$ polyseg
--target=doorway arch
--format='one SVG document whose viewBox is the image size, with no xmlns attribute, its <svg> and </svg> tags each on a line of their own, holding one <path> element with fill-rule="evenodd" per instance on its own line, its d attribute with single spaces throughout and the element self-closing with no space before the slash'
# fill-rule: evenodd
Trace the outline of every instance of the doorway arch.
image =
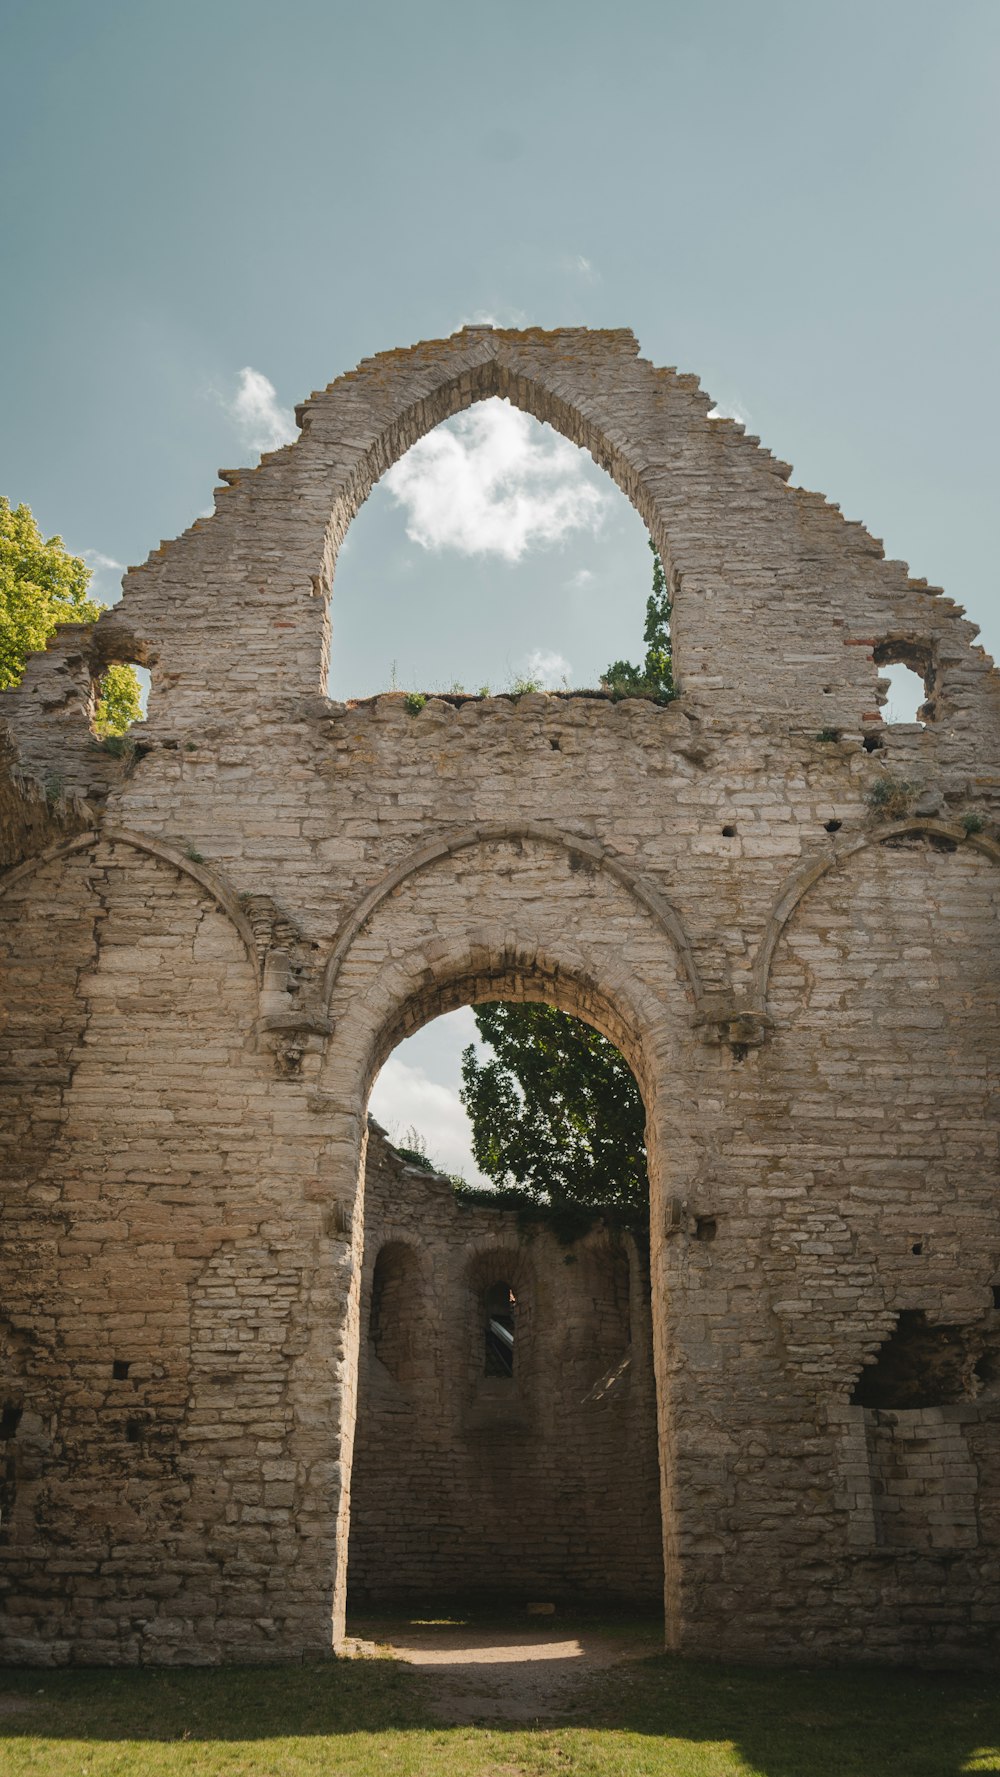
<svg viewBox="0 0 1000 1777">
<path fill-rule="evenodd" d="M 373 899 L 366 916 L 337 949 L 328 1005 L 333 1031 L 322 1075 L 323 1098 L 329 1108 L 328 1147 L 335 1159 L 330 1184 L 340 1202 L 357 1202 L 352 1228 L 352 1293 L 343 1358 L 345 1411 L 338 1460 L 344 1484 L 334 1586 L 334 1639 L 343 1634 L 350 1475 L 358 1372 L 367 1101 L 375 1076 L 398 1041 L 441 1013 L 488 999 L 544 1001 L 596 1028 L 619 1048 L 636 1077 L 646 1107 L 661 1499 L 665 1549 L 673 1549 L 668 1359 L 666 1203 L 685 1191 L 698 1166 L 697 1137 L 674 1130 L 669 1087 L 683 1043 L 689 1035 L 695 997 L 682 954 L 654 913 L 621 877 L 584 860 L 551 837 L 498 836 L 445 852 L 398 880 L 391 892 Z M 666 1560 L 668 1608 L 673 1582 L 669 1552 Z"/>
</svg>

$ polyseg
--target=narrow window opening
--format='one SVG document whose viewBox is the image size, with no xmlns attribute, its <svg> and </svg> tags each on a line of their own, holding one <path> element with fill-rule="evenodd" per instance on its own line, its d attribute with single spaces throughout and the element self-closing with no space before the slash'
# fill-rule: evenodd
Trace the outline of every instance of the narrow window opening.
<svg viewBox="0 0 1000 1777">
<path fill-rule="evenodd" d="M 884 741 L 881 735 L 877 733 L 870 733 L 865 735 L 863 742 L 863 748 L 868 753 L 872 753 L 878 750 L 882 750 L 884 746 Z"/>
<path fill-rule="evenodd" d="M 1000 1312 L 1000 1285 L 994 1285 L 992 1288 L 992 1298 L 994 1310 Z"/>
<path fill-rule="evenodd" d="M 113 1379 L 119 1381 L 127 1379 L 129 1374 L 130 1363 L 128 1360 L 114 1359 L 112 1366 L 112 1373 Z"/>
<path fill-rule="evenodd" d="M 140 1442 L 142 1437 L 142 1422 L 137 1419 L 127 1419 L 125 1427 L 125 1431 L 126 1441 L 134 1444 Z"/>
<path fill-rule="evenodd" d="M 698 1216 L 696 1219 L 695 1236 L 698 1240 L 708 1242 L 714 1241 L 717 1235 L 717 1219 L 713 1216 Z"/>
<path fill-rule="evenodd" d="M 923 1253 L 923 1243 L 920 1241 L 916 1241 L 911 1248 L 912 1255 L 918 1256 Z"/>
<path fill-rule="evenodd" d="M 23 1412 L 22 1407 L 7 1402 L 0 1410 L 0 1440 L 8 1441 L 15 1437 Z"/>
<path fill-rule="evenodd" d="M 421 1320 L 421 1298 L 419 1268 L 415 1251 L 402 1242 L 391 1241 L 379 1252 L 373 1272 L 368 1332 L 374 1355 L 394 1379 L 402 1383 L 412 1380 L 419 1369 L 422 1349 L 426 1342 Z"/>
<path fill-rule="evenodd" d="M 731 838 L 737 836 L 737 830 L 736 826 L 727 824 L 722 827 L 721 831 L 723 837 Z"/>
<path fill-rule="evenodd" d="M 825 831 L 832 834 L 841 830 L 842 824 L 841 820 L 834 819 L 825 823 Z"/>
<path fill-rule="evenodd" d="M 516 1297 L 509 1283 L 501 1282 L 491 1287 L 486 1296 L 484 1333 L 485 1353 L 484 1373 L 489 1376 L 509 1378 L 513 1376 L 514 1362 Z"/>
</svg>

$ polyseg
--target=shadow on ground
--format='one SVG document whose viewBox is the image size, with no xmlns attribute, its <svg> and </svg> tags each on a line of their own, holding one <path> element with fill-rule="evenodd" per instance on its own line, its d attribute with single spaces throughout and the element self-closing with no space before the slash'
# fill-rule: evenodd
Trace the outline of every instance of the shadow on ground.
<svg viewBox="0 0 1000 1777">
<path fill-rule="evenodd" d="M 360 1657 L 294 1667 L 104 1671 L 15 1669 L 0 1673 L 0 1768 L 4 1773 L 151 1772 L 334 1772 L 350 1777 L 376 1770 L 481 1777 L 500 1771 L 522 1777 L 568 1769 L 597 1777 L 874 1777 L 1000 1777 L 1000 1699 L 995 1681 L 983 1675 L 914 1673 L 871 1668 L 796 1671 L 687 1662 L 648 1652 L 656 1629 L 552 1620 L 543 1625 L 434 1623 L 396 1618 L 356 1624 Z M 389 1646 L 398 1658 L 371 1656 Z"/>
<path fill-rule="evenodd" d="M 360 1653 L 375 1654 L 381 1647 L 424 1674 L 429 1705 L 437 1718 L 454 1723 L 537 1723 L 581 1717 L 588 1706 L 596 1677 L 622 1667 L 624 1663 L 657 1653 L 662 1647 L 662 1621 L 605 1621 L 598 1624 L 572 1620 L 566 1625 L 556 1618 L 526 1623 L 523 1614 L 513 1619 L 508 1614 L 485 1622 L 358 1619 L 354 1645 Z"/>
</svg>

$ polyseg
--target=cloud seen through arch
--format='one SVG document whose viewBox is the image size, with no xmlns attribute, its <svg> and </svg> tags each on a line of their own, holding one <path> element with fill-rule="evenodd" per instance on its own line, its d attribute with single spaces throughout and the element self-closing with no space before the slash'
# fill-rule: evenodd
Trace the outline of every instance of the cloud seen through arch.
<svg viewBox="0 0 1000 1777">
<path fill-rule="evenodd" d="M 492 398 L 439 426 L 416 443 L 384 476 L 384 485 L 405 514 L 406 535 L 426 551 L 454 550 L 466 556 L 494 555 L 514 564 L 532 549 L 560 544 L 575 533 L 597 534 L 606 522 L 611 495 L 592 480 L 592 467 L 580 449 L 504 401 Z"/>
</svg>

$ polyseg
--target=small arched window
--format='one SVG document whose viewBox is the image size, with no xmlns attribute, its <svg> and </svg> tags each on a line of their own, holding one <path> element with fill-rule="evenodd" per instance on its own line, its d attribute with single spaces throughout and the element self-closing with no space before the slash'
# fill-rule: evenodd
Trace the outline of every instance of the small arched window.
<svg viewBox="0 0 1000 1777">
<path fill-rule="evenodd" d="M 492 1286 L 487 1292 L 485 1300 L 485 1322 L 484 1331 L 485 1353 L 484 1371 L 487 1376 L 513 1377 L 514 1360 L 516 1298 L 509 1283 L 501 1282 Z"/>
<path fill-rule="evenodd" d="M 401 1242 L 390 1242 L 377 1255 L 372 1281 L 369 1326 L 369 1337 L 374 1355 L 398 1381 L 412 1380 L 424 1341 L 421 1337 L 418 1264 L 413 1250 Z"/>
</svg>

